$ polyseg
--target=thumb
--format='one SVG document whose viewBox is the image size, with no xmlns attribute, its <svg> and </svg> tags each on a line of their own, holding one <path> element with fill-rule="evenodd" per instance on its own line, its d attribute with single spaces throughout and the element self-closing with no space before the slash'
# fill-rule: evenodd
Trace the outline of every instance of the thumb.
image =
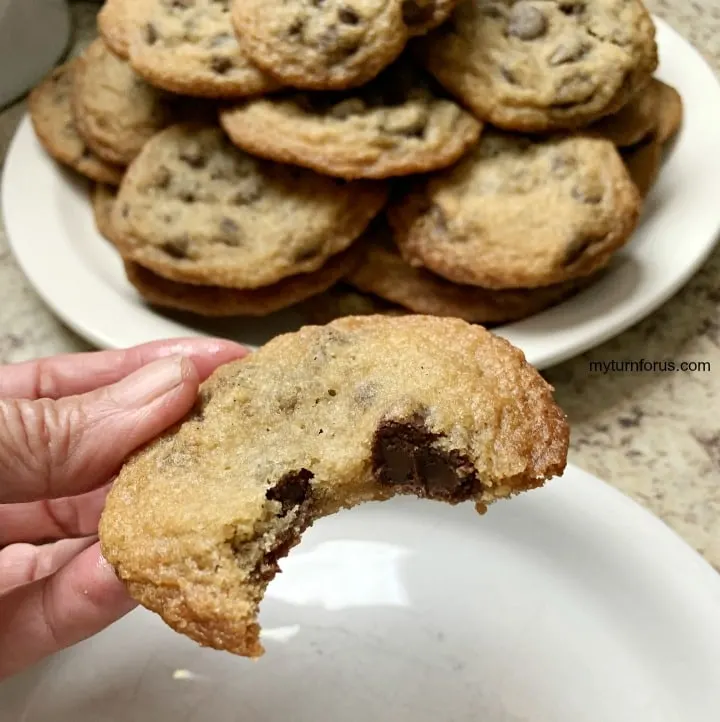
<svg viewBox="0 0 720 722">
<path fill-rule="evenodd" d="M 29 501 L 77 495 L 107 482 L 130 453 L 184 416 L 194 404 L 199 384 L 198 373 L 190 360 L 176 356 L 155 361 L 114 384 L 86 394 L 54 400 L 0 400 L 0 503 Z"/>
</svg>

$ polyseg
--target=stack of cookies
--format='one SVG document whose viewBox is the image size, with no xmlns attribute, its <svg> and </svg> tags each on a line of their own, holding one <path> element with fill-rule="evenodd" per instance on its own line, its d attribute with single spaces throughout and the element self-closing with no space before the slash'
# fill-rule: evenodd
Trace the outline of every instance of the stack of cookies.
<svg viewBox="0 0 720 722">
<path fill-rule="evenodd" d="M 653 77 L 658 63 L 654 24 L 641 0 L 107 0 L 98 17 L 99 37 L 78 57 L 58 68 L 31 94 L 30 111 L 38 139 L 56 160 L 95 182 L 93 204 L 98 228 L 122 256 L 128 278 L 148 304 L 208 316 L 262 316 L 294 305 L 316 320 L 361 313 L 416 313 L 457 317 L 487 326 L 522 319 L 563 301 L 598 278 L 632 234 L 661 163 L 663 149 L 680 128 L 683 106 L 677 91 Z"/>
</svg>

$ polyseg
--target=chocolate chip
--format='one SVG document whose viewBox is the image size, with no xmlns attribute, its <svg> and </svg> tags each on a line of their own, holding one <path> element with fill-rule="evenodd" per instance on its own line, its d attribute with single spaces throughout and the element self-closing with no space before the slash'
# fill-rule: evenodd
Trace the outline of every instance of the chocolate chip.
<svg viewBox="0 0 720 722">
<path fill-rule="evenodd" d="M 303 262 L 308 261 L 320 255 L 322 248 L 319 245 L 308 247 L 300 249 L 293 254 L 294 261 L 299 262 Z"/>
<path fill-rule="evenodd" d="M 222 75 L 226 74 L 233 67 L 233 63 L 230 58 L 218 56 L 211 57 L 210 65 L 211 69 L 216 73 Z"/>
<path fill-rule="evenodd" d="M 220 222 L 220 229 L 222 233 L 229 235 L 237 235 L 240 229 L 238 225 L 235 221 L 228 217 L 223 217 Z"/>
<path fill-rule="evenodd" d="M 548 23 L 544 14 L 538 9 L 525 0 L 520 0 L 511 9 L 507 31 L 508 35 L 524 40 L 534 40 L 545 35 L 548 27 Z"/>
<path fill-rule="evenodd" d="M 278 400 L 278 407 L 280 411 L 286 414 L 291 414 L 297 407 L 299 403 L 299 397 L 297 391 L 289 394 L 281 396 Z"/>
<path fill-rule="evenodd" d="M 318 36 L 317 41 L 318 45 L 326 52 L 336 50 L 338 45 L 339 38 L 336 24 L 331 24 Z"/>
<path fill-rule="evenodd" d="M 372 451 L 372 464 L 375 477 L 379 483 L 395 487 L 405 493 L 413 493 L 421 497 L 456 502 L 467 499 L 477 494 L 483 488 L 470 460 L 457 450 L 442 450 L 437 443 L 441 437 L 429 431 L 418 416 L 404 421 L 383 421 L 375 432 Z"/>
<path fill-rule="evenodd" d="M 296 37 L 302 34 L 305 26 L 305 21 L 301 18 L 297 18 L 288 29 L 288 35 L 291 37 Z"/>
<path fill-rule="evenodd" d="M 549 63 L 554 66 L 575 62 L 583 58 L 588 53 L 588 47 L 580 41 L 575 41 L 567 44 L 560 44 L 553 52 L 549 59 Z"/>
<path fill-rule="evenodd" d="M 571 194 L 574 199 L 582 203 L 592 205 L 599 204 L 602 200 L 604 195 L 602 187 L 589 185 L 585 187 L 579 185 L 572 188 Z"/>
<path fill-rule="evenodd" d="M 231 33 L 226 32 L 222 32 L 215 35 L 210 39 L 209 47 L 212 48 L 224 47 L 235 43 L 236 41 L 234 37 Z"/>
<path fill-rule="evenodd" d="M 168 255 L 176 259 L 184 259 L 188 258 L 189 240 L 181 238 L 165 242 L 160 248 Z"/>
<path fill-rule="evenodd" d="M 349 7 L 341 7 L 338 12 L 338 17 L 341 22 L 350 25 L 357 25 L 360 21 L 360 17 L 355 10 Z"/>
<path fill-rule="evenodd" d="M 157 41 L 159 37 L 156 27 L 151 23 L 147 23 L 145 27 L 145 36 L 146 42 L 150 45 L 154 45 Z"/>
<path fill-rule="evenodd" d="M 266 498 L 271 501 L 276 501 L 280 503 L 282 507 L 281 516 L 285 516 L 292 509 L 299 506 L 308 499 L 311 489 L 310 481 L 315 475 L 308 470 L 303 468 L 297 471 L 288 472 L 270 488 L 266 491 Z"/>
<path fill-rule="evenodd" d="M 563 179 L 569 176 L 577 166 L 576 159 L 571 156 L 558 154 L 553 157 L 551 161 L 551 172 L 556 178 Z"/>
<path fill-rule="evenodd" d="M 446 233 L 448 229 L 447 219 L 441 207 L 435 204 L 433 204 L 430 211 L 432 220 L 437 230 L 442 233 Z"/>
<path fill-rule="evenodd" d="M 354 115 L 358 115 L 363 113 L 367 110 L 367 106 L 362 99 L 358 97 L 348 98 L 331 107 L 330 111 L 330 115 L 335 118 L 341 119 L 345 119 Z"/>
<path fill-rule="evenodd" d="M 165 190 L 169 187 L 172 175 L 168 168 L 164 166 L 159 166 L 155 174 L 155 187 L 160 190 Z"/>
<path fill-rule="evenodd" d="M 577 234 L 567 245 L 562 263 L 566 267 L 574 265 L 587 251 L 592 245 L 600 241 L 604 240 L 604 237 L 598 237 L 594 235 Z"/>
<path fill-rule="evenodd" d="M 196 0 L 171 0 L 171 7 L 173 8 L 180 9 L 184 10 L 194 6 Z"/>
<path fill-rule="evenodd" d="M 207 164 L 207 158 L 199 147 L 188 147 L 181 151 L 178 158 L 192 168 L 197 169 L 203 169 Z"/>
<path fill-rule="evenodd" d="M 502 65 L 500 68 L 500 72 L 504 80 L 511 85 L 519 85 L 517 78 L 513 72 L 506 66 Z"/>
<path fill-rule="evenodd" d="M 575 16 L 581 15 L 585 9 L 585 0 L 565 0 L 559 4 L 560 11 L 566 15 Z"/>
<path fill-rule="evenodd" d="M 403 0 L 402 7 L 402 14 L 403 22 L 408 26 L 423 25 L 432 20 L 435 10 L 435 2 L 432 0 Z"/>
<path fill-rule="evenodd" d="M 262 191 L 259 183 L 255 184 L 249 184 L 244 187 L 240 188 L 234 193 L 229 201 L 235 205 L 241 206 L 248 205 L 259 199 L 262 195 Z"/>
<path fill-rule="evenodd" d="M 178 196 L 181 201 L 185 203 L 191 204 L 196 201 L 196 195 L 191 191 L 181 191 Z"/>
</svg>

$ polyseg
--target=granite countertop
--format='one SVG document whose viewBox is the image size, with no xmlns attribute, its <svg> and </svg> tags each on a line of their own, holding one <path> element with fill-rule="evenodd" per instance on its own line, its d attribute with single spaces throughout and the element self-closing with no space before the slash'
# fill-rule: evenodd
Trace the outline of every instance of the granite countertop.
<svg viewBox="0 0 720 722">
<path fill-rule="evenodd" d="M 571 461 L 618 487 L 664 520 L 720 570 L 720 247 L 697 275 L 674 299 L 633 329 L 586 354 L 548 370 L 545 375 L 556 387 L 558 401 L 568 414 L 572 427 Z M 60 323 L 36 295 L 11 257 L 0 219 L 0 364 L 59 353 L 87 350 L 89 346 Z M 647 0 L 651 10 L 668 21 L 703 53 L 705 57 L 720 73 L 720 7 L 715 0 Z M 662 374 L 591 373 L 589 361 L 640 360 L 690 360 L 710 363 L 710 372 Z M 78 2 L 72 4 L 75 21 L 75 51 L 93 32 L 97 2 Z M 7 146 L 26 106 L 22 102 L 0 112 L 0 159 L 4 159 Z"/>
</svg>

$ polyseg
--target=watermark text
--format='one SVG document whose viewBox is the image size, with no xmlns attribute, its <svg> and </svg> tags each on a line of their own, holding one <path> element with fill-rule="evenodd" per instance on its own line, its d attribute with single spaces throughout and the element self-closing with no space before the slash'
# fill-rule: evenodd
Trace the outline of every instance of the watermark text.
<svg viewBox="0 0 720 722">
<path fill-rule="evenodd" d="M 637 360 L 607 360 L 589 361 L 589 369 L 592 374 L 646 374 L 650 373 L 662 374 L 682 372 L 687 373 L 711 373 L 711 363 L 707 361 L 700 361 L 686 360 L 682 361 L 670 360 L 658 360 L 641 359 Z"/>
</svg>

